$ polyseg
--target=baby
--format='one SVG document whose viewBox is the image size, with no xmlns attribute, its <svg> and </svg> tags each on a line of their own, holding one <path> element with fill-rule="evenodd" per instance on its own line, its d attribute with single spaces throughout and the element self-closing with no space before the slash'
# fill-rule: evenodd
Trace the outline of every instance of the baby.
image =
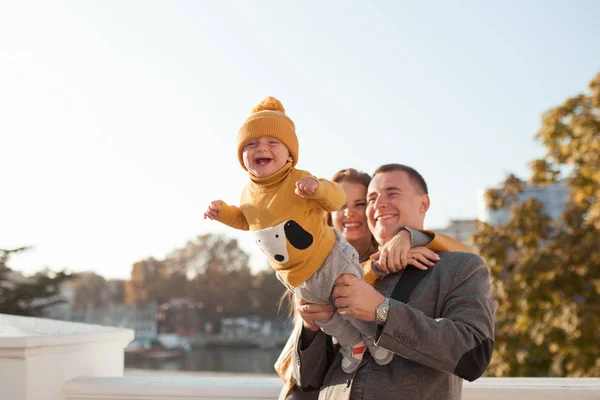
<svg viewBox="0 0 600 400">
<path fill-rule="evenodd" d="M 335 280 L 342 274 L 351 274 L 362 279 L 364 273 L 355 250 L 336 230 L 327 225 L 326 215 L 341 208 L 346 200 L 343 188 L 336 183 L 314 177 L 308 172 L 296 169 L 299 145 L 294 123 L 286 114 L 282 103 L 273 97 L 268 97 L 252 110 L 252 114 L 244 123 L 237 134 L 238 158 L 243 168 L 249 172 L 250 181 L 243 190 L 239 207 L 229 205 L 220 200 L 211 202 L 203 217 L 214 219 L 234 228 L 252 231 L 260 248 L 266 254 L 280 281 L 298 297 L 312 303 L 332 303 L 331 294 Z M 352 373 L 358 368 L 367 346 L 377 364 L 384 365 L 392 361 L 393 353 L 374 344 L 376 324 L 334 314 L 331 319 L 318 322 L 321 329 L 339 342 L 343 356 L 342 369 L 347 373 Z"/>
</svg>

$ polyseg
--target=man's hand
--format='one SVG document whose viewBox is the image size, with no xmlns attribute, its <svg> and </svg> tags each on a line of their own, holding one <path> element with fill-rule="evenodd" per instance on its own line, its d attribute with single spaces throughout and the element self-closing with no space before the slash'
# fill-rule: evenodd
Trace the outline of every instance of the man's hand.
<svg viewBox="0 0 600 400">
<path fill-rule="evenodd" d="M 376 320 L 376 308 L 384 301 L 385 297 L 363 280 L 349 274 L 343 274 L 336 280 L 332 294 L 337 311 L 340 315 L 353 317 L 364 321 L 371 322 Z"/>
<path fill-rule="evenodd" d="M 335 309 L 333 305 L 329 304 L 318 304 L 310 303 L 303 299 L 296 298 L 295 302 L 296 304 L 296 313 L 302 318 L 304 327 L 312 331 L 317 331 L 321 328 L 314 322 L 317 320 L 327 320 L 331 318 Z"/>
<path fill-rule="evenodd" d="M 208 218 L 212 220 L 217 217 L 220 212 L 222 208 L 222 204 L 220 200 L 216 200 L 211 202 L 208 207 L 204 214 L 204 219 Z"/>
<path fill-rule="evenodd" d="M 315 179 L 311 177 L 306 177 L 301 179 L 296 182 L 296 186 L 295 193 L 300 196 L 307 195 L 311 195 L 315 192 L 319 185 L 319 182 Z"/>
</svg>

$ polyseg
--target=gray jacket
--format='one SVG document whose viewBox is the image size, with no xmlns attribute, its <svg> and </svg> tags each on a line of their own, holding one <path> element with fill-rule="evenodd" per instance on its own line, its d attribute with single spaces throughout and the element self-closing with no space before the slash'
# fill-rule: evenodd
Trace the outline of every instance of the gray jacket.
<svg viewBox="0 0 600 400">
<path fill-rule="evenodd" d="M 377 333 L 377 344 L 394 352 L 396 356 L 392 362 L 385 366 L 378 366 L 369 354 L 365 355 L 361 365 L 354 375 L 345 374 L 341 369 L 341 356 L 329 337 L 320 331 L 313 337 L 306 332 L 298 330 L 298 340 L 294 354 L 294 378 L 298 387 L 305 390 L 321 388 L 319 399 L 381 400 L 390 399 L 460 399 L 463 379 L 471 381 L 481 376 L 487 367 L 492 355 L 494 332 L 493 316 L 497 307 L 492 295 L 488 268 L 480 257 L 472 254 L 459 252 L 440 253 L 441 258 L 412 292 L 407 304 L 392 300 L 387 322 Z M 378 281 L 375 288 L 388 298 L 403 273 L 399 272 L 388 276 Z"/>
</svg>

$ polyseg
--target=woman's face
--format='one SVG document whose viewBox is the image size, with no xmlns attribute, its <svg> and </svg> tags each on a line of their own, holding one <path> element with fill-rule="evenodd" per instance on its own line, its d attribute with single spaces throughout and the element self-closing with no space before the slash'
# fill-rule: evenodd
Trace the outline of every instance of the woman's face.
<svg viewBox="0 0 600 400">
<path fill-rule="evenodd" d="M 348 242 L 356 242 L 362 240 L 370 239 L 371 235 L 367 224 L 366 213 L 366 198 L 367 188 L 362 184 L 351 182 L 343 182 L 339 184 L 344 188 L 347 198 L 346 203 L 343 208 L 331 214 L 333 226 L 339 231 Z"/>
</svg>

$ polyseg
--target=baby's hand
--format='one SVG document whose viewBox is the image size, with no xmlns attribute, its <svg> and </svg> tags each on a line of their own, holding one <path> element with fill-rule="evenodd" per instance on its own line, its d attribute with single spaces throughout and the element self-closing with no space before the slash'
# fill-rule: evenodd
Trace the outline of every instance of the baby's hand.
<svg viewBox="0 0 600 400">
<path fill-rule="evenodd" d="M 301 179 L 296 182 L 296 186 L 295 193 L 300 196 L 307 195 L 312 195 L 319 186 L 319 182 L 315 179 L 311 177 L 306 177 Z"/>
<path fill-rule="evenodd" d="M 216 200 L 211 202 L 206 211 L 204 214 L 204 219 L 208 218 L 212 220 L 217 217 L 220 212 L 222 208 L 222 204 L 220 200 Z"/>
</svg>

